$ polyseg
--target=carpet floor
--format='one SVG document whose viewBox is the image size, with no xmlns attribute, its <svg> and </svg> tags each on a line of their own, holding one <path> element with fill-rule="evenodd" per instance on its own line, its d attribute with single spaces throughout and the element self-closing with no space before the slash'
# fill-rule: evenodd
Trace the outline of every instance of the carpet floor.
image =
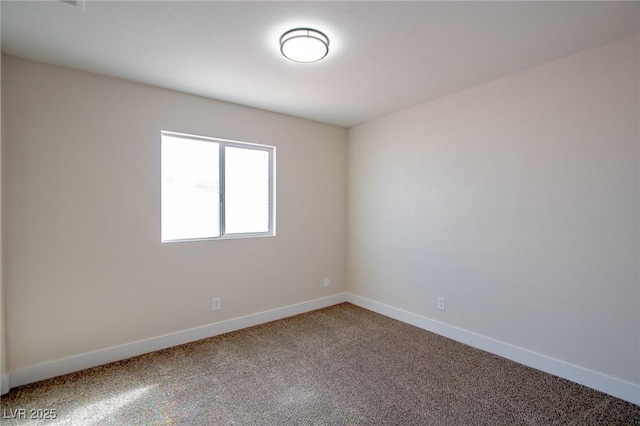
<svg viewBox="0 0 640 426">
<path fill-rule="evenodd" d="M 346 303 L 316 311 L 16 388 L 1 398 L 2 424 L 11 425 L 304 425 L 578 425 L 601 424 L 640 425 L 640 407 L 577 384 L 530 368 Z M 45 415 L 47 410 L 55 410 L 55 419 L 35 420 L 28 417 Z"/>
</svg>

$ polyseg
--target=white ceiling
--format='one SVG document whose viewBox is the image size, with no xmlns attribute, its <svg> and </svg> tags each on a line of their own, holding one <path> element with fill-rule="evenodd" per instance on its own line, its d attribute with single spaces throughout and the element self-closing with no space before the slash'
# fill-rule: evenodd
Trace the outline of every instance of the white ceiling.
<svg viewBox="0 0 640 426">
<path fill-rule="evenodd" d="M 213 2 L 157 1 L 101 2 L 87 1 L 84 9 L 56 1 L 32 2 L 4 0 L 1 5 L 2 52 L 29 59 L 79 69 L 343 126 L 350 126 L 633 34 L 640 31 L 640 2 Z M 330 53 L 323 61 L 311 64 L 294 64 L 280 55 L 278 42 L 280 35 L 291 28 L 305 26 L 316 28 L 326 33 L 331 40 Z"/>
</svg>

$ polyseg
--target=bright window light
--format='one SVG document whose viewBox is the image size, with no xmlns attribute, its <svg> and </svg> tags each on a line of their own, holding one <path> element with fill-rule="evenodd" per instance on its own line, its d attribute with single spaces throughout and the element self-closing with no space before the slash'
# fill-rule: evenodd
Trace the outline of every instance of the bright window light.
<svg viewBox="0 0 640 426">
<path fill-rule="evenodd" d="M 56 414 L 61 418 L 47 424 L 51 426 L 57 426 L 68 425 L 70 420 L 74 424 L 80 424 L 90 426 L 107 423 L 117 415 L 120 411 L 124 410 L 127 405 L 131 404 L 144 397 L 154 386 L 147 386 L 120 393 L 110 398 L 98 399 L 88 403 L 78 402 L 79 407 L 71 412 L 65 413 L 63 419 L 60 412 Z M 24 426 L 39 425 L 43 424 L 39 419 L 32 422 L 24 423 Z"/>
<path fill-rule="evenodd" d="M 269 151 L 242 148 L 228 145 L 225 149 L 225 184 L 226 188 L 225 207 L 225 229 L 227 233 L 256 233 L 269 231 L 270 192 L 269 187 Z"/>
<path fill-rule="evenodd" d="M 273 235 L 273 187 L 274 178 L 273 165 L 274 147 L 167 132 L 161 132 L 161 238 L 162 242 L 204 239 Z"/>
<path fill-rule="evenodd" d="M 215 143 L 163 135 L 162 142 L 162 241 L 202 238 L 212 238 L 220 236 L 220 212 L 219 203 L 220 195 L 219 144 Z"/>
</svg>

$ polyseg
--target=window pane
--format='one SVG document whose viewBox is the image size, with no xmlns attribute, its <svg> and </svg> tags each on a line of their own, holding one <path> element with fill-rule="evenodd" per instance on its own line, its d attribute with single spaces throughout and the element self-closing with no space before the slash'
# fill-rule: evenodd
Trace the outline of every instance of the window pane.
<svg viewBox="0 0 640 426">
<path fill-rule="evenodd" d="M 166 135 L 162 135 L 161 157 L 162 191 L 162 208 L 161 231 L 163 241 L 171 240 L 220 237 L 219 170 L 219 143 L 195 140 Z"/>
<path fill-rule="evenodd" d="M 256 149 L 249 149 L 225 146 L 225 233 L 256 233 L 269 231 L 269 151 Z"/>
</svg>

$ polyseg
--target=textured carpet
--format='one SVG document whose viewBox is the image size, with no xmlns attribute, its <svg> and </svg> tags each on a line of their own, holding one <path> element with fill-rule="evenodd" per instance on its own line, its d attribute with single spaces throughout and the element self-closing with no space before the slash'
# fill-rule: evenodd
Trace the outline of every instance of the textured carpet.
<svg viewBox="0 0 640 426">
<path fill-rule="evenodd" d="M 579 385 L 532 369 L 349 304 L 343 304 L 309 313 L 13 389 L 1 399 L 2 424 L 127 425 L 392 425 L 611 424 L 640 425 L 640 407 Z M 27 417 L 38 412 L 33 410 L 55 410 L 56 420 L 11 419 L 24 408 Z"/>
</svg>

